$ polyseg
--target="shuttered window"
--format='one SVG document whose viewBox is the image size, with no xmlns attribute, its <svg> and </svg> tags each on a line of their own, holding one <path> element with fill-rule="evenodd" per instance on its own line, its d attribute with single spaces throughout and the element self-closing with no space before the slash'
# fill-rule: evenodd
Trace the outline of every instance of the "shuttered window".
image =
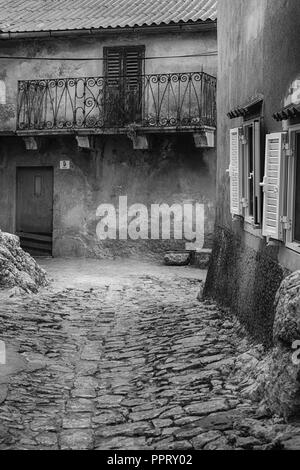
<svg viewBox="0 0 300 470">
<path fill-rule="evenodd" d="M 115 47 L 104 48 L 105 76 L 109 84 L 114 85 L 121 83 L 126 85 L 131 89 L 139 86 L 144 67 L 144 54 L 145 50 L 144 46 L 139 46 L 135 47 L 123 47 L 113 48 Z"/>
<path fill-rule="evenodd" d="M 261 158 L 261 128 L 260 121 L 255 121 L 254 124 L 254 166 L 255 170 L 254 187 L 254 223 L 261 226 L 262 220 L 262 190 L 261 185 L 262 171 L 263 173 L 262 167 L 263 161 Z"/>
<path fill-rule="evenodd" d="M 282 193 L 283 187 L 283 139 L 284 133 L 274 133 L 266 136 L 265 173 L 263 183 L 262 182 L 264 196 L 263 209 L 263 236 L 265 236 L 277 240 L 282 240 L 282 225 L 283 197 Z"/>
<path fill-rule="evenodd" d="M 283 224 L 285 231 L 287 246 L 292 249 L 298 252 L 300 251 L 300 126 L 296 125 L 290 127 L 289 134 L 289 139 L 286 154 L 284 160 L 286 163 L 286 181 L 285 185 L 286 193 L 286 217 L 283 218 Z"/>
<path fill-rule="evenodd" d="M 242 150 L 243 184 L 243 206 L 245 210 L 245 220 L 256 227 L 261 226 L 261 185 L 260 187 L 261 179 L 261 162 L 260 139 L 260 119 L 246 123 L 243 127 Z"/>
<path fill-rule="evenodd" d="M 243 127 L 235 128 L 230 130 L 230 168 L 227 170 L 230 176 L 230 207 L 232 215 L 244 216 L 246 222 L 252 225 L 255 230 L 261 228 L 262 216 L 261 162 L 260 141 L 260 135 L 261 131 L 260 124 L 260 119 L 255 119 L 244 124 Z"/>
<path fill-rule="evenodd" d="M 296 157 L 294 161 L 295 169 L 295 194 L 294 217 L 294 240 L 298 243 L 300 243 L 300 133 L 297 133 L 296 138 L 296 150 L 295 155 Z"/>
<path fill-rule="evenodd" d="M 104 58 L 105 86 L 104 101 L 106 121 L 106 125 L 117 125 L 121 126 L 133 122 L 140 122 L 142 114 L 142 75 L 144 71 L 144 54 L 145 50 L 144 46 L 139 46 L 135 47 L 114 47 L 104 48 Z"/>
<path fill-rule="evenodd" d="M 230 166 L 229 170 L 230 180 L 230 206 L 232 215 L 242 215 L 241 196 L 241 169 L 240 152 L 241 148 L 240 139 L 240 128 L 230 129 Z"/>
</svg>

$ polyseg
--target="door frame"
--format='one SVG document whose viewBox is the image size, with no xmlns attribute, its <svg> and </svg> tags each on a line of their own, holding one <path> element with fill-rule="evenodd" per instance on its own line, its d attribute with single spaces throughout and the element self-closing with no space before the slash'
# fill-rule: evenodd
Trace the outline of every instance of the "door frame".
<svg viewBox="0 0 300 470">
<path fill-rule="evenodd" d="M 17 164 L 15 168 L 15 178 L 14 199 L 15 197 L 13 218 L 14 224 L 14 232 L 16 235 L 17 231 L 18 203 L 18 170 L 27 169 L 33 169 L 46 168 L 51 170 L 52 176 L 52 218 L 51 223 L 52 245 L 52 252 L 53 250 L 53 244 L 54 222 L 54 165 L 28 164 Z"/>
</svg>

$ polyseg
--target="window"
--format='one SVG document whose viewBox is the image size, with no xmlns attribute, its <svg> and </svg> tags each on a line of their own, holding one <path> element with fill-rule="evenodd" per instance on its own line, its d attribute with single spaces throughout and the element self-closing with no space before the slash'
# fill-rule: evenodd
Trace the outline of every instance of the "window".
<svg viewBox="0 0 300 470">
<path fill-rule="evenodd" d="M 261 222 L 261 189 L 260 185 L 261 181 L 261 173 L 260 168 L 261 164 L 260 151 L 260 120 L 255 120 L 248 123 L 243 126 L 242 149 L 243 186 L 242 201 L 244 208 L 244 215 L 246 221 L 256 226 L 260 226 Z"/>
<path fill-rule="evenodd" d="M 259 185 L 263 190 L 262 219 L 262 235 L 269 239 L 284 241 L 288 247 L 300 252 L 300 125 L 290 127 L 289 132 L 274 133 L 266 135 L 265 154 L 265 165 L 263 181 Z M 258 179 L 258 150 L 253 154 L 253 145 L 249 142 L 254 140 L 254 148 L 258 141 L 253 135 L 251 130 L 247 129 L 242 138 L 244 150 L 242 152 L 243 158 L 244 184 L 240 195 L 249 193 L 249 203 L 245 204 L 246 208 L 245 214 L 254 220 L 259 216 L 259 199 L 255 203 L 258 193 L 256 188 Z M 254 186 L 252 186 L 252 168 L 254 168 Z M 247 183 L 247 176 L 250 183 Z M 253 200 L 251 195 L 253 191 Z"/>
<path fill-rule="evenodd" d="M 283 222 L 285 222 L 286 238 L 287 245 L 298 250 L 300 249 L 300 126 L 298 125 L 290 128 L 289 137 L 289 150 L 286 160 L 286 177 L 284 183 L 286 206 L 285 215 L 283 217 Z"/>
<path fill-rule="evenodd" d="M 295 202 L 293 210 L 294 220 L 294 232 L 293 236 L 294 240 L 300 244 L 300 134 L 298 131 L 296 138 L 296 151 L 294 163 L 295 167 L 294 174 L 295 172 Z"/>
<path fill-rule="evenodd" d="M 142 90 L 142 75 L 144 72 L 144 56 L 145 50 L 144 46 L 137 46 L 133 47 L 110 47 L 104 48 L 104 58 L 105 90 L 105 102 L 106 120 L 113 124 L 119 123 L 120 125 L 139 120 L 141 118 L 142 106 L 141 100 Z"/>
<path fill-rule="evenodd" d="M 261 226 L 262 211 L 261 207 L 262 203 L 261 176 L 261 165 L 260 136 L 261 128 L 259 119 L 246 122 L 242 128 L 231 129 L 230 134 L 230 167 L 229 171 L 231 184 L 231 213 L 234 215 L 240 215 L 244 216 L 245 220 L 257 228 Z"/>
<path fill-rule="evenodd" d="M 262 185 L 264 190 L 263 217 L 263 235 L 268 238 L 283 241 L 291 248 L 300 249 L 300 157 L 300 127 L 291 128 L 289 133 L 285 132 L 270 134 L 266 136 L 266 148 L 265 173 Z"/>
</svg>

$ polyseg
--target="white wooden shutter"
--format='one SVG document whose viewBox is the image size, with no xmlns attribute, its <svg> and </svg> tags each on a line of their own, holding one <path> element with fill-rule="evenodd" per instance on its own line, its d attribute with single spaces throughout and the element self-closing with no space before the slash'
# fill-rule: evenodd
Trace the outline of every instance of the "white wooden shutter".
<svg viewBox="0 0 300 470">
<path fill-rule="evenodd" d="M 263 210 L 263 236 L 278 240 L 282 240 L 282 226 L 281 222 L 282 208 L 282 190 L 281 185 L 283 166 L 283 139 L 284 133 L 274 133 L 266 136 L 265 174 L 263 183 L 262 183 L 264 195 Z"/>
<path fill-rule="evenodd" d="M 241 153 L 240 132 L 240 128 L 230 129 L 230 166 L 229 170 L 230 180 L 230 209 L 232 215 L 242 215 L 241 194 Z"/>
</svg>

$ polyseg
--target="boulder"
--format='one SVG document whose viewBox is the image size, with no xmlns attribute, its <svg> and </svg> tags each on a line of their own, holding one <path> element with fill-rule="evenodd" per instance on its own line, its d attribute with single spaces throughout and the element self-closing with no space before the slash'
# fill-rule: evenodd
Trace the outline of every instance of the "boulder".
<svg viewBox="0 0 300 470">
<path fill-rule="evenodd" d="M 274 347 L 269 357 L 263 382 L 264 387 L 262 404 L 268 408 L 271 412 L 287 419 L 300 413 L 300 366 L 299 361 L 293 360 L 294 351 L 294 343 L 300 340 L 300 271 L 297 271 L 284 279 L 276 295 L 275 303 L 276 311 L 273 329 Z"/>
<path fill-rule="evenodd" d="M 191 256 L 190 252 L 185 251 L 179 252 L 175 252 L 177 251 L 171 252 L 172 251 L 165 253 L 164 260 L 165 264 L 169 265 L 170 266 L 181 266 L 188 265 L 190 261 L 191 257 Z"/>
<path fill-rule="evenodd" d="M 0 289 L 11 289 L 16 287 L 21 289 L 26 292 L 37 292 L 38 288 L 42 286 L 46 286 L 48 283 L 45 270 L 39 267 L 35 260 L 27 253 L 21 249 L 19 239 L 17 236 L 11 234 L 5 233 L 0 230 Z"/>
<path fill-rule="evenodd" d="M 274 348 L 271 357 L 268 370 L 264 378 L 263 399 L 261 405 L 264 405 L 271 413 L 282 417 L 286 420 L 299 414 L 300 410 L 300 386 L 299 377 L 300 367 L 294 364 L 292 360 L 292 352 L 279 345 Z"/>
<path fill-rule="evenodd" d="M 276 307 L 276 312 L 273 331 L 274 344 L 281 343 L 287 346 L 291 346 L 293 342 L 300 339 L 300 271 L 296 271 L 285 279 L 282 283 L 276 295 L 275 303 Z"/>
</svg>

